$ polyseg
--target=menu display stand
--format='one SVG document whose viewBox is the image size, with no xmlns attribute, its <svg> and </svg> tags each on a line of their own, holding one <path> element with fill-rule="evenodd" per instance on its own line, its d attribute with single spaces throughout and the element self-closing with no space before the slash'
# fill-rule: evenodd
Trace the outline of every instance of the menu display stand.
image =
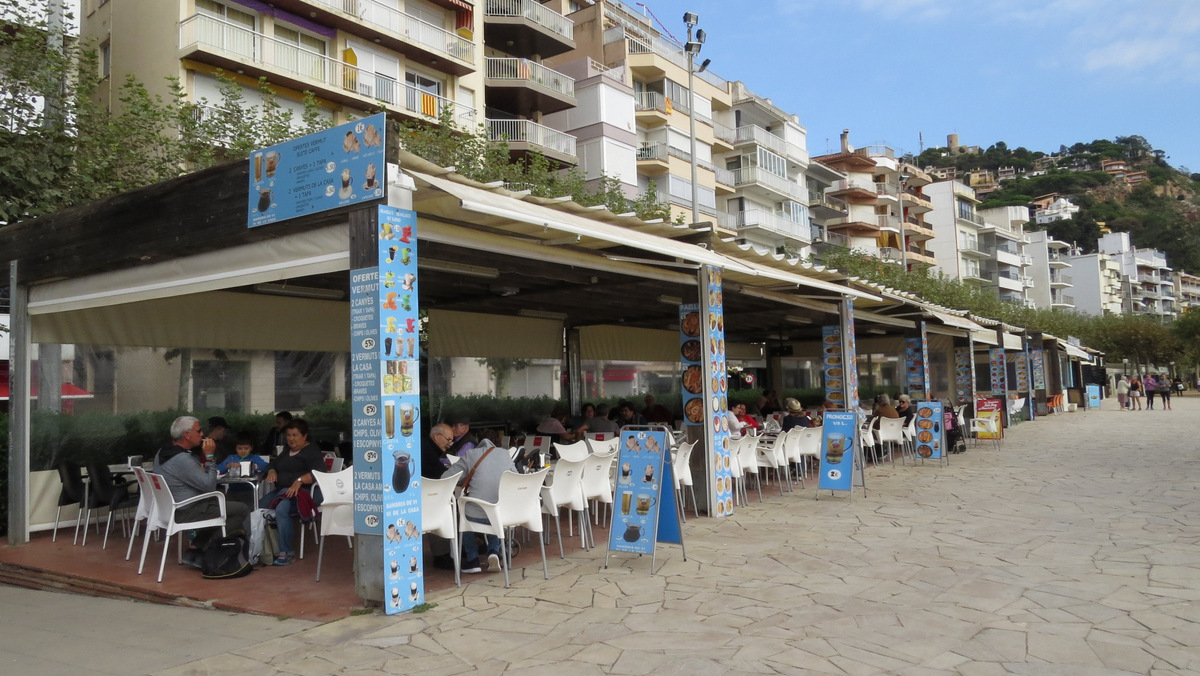
<svg viewBox="0 0 1200 676">
<path fill-rule="evenodd" d="M 614 512 L 605 559 L 607 569 L 610 555 L 613 551 L 651 555 L 650 575 L 655 573 L 656 545 L 660 543 L 680 544 L 685 562 L 686 557 L 674 487 L 674 479 L 669 455 L 672 436 L 667 426 L 626 426 L 621 429 L 618 460 L 618 477 L 614 502 Z"/>
<path fill-rule="evenodd" d="M 945 419 L 943 403 L 938 401 L 920 401 L 915 403 L 916 413 L 916 432 L 915 443 L 916 455 L 922 466 L 926 460 L 937 461 L 939 467 L 948 464 L 948 452 L 945 439 Z"/>
<path fill-rule="evenodd" d="M 863 449 L 861 437 L 862 425 L 866 417 L 854 411 L 826 411 L 822 428 L 822 444 L 818 482 L 818 489 L 814 497 L 819 500 L 820 490 L 845 491 L 852 500 L 854 485 L 862 487 L 865 498 L 866 492 Z"/>
</svg>

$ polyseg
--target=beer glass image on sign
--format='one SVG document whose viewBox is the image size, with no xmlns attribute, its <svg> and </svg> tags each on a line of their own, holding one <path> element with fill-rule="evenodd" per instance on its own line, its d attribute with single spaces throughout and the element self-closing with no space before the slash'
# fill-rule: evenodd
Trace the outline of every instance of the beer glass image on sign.
<svg viewBox="0 0 1200 676">
<path fill-rule="evenodd" d="M 846 438 L 844 434 L 838 433 L 831 433 L 827 435 L 826 460 L 828 464 L 840 464 L 844 457 Z"/>
</svg>

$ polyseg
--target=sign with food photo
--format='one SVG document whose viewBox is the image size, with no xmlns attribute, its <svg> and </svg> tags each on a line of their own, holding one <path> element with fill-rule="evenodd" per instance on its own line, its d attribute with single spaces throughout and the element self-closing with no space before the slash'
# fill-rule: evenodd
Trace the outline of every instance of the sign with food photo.
<svg viewBox="0 0 1200 676">
<path fill-rule="evenodd" d="M 989 367 L 991 390 L 993 394 L 1001 394 L 1006 393 L 1008 388 L 1007 377 L 1007 362 L 1004 348 L 994 348 L 989 351 Z"/>
<path fill-rule="evenodd" d="M 943 456 L 944 431 L 943 426 L 943 403 L 934 401 L 917 402 L 916 409 L 916 454 L 923 459 L 940 460 Z"/>
</svg>

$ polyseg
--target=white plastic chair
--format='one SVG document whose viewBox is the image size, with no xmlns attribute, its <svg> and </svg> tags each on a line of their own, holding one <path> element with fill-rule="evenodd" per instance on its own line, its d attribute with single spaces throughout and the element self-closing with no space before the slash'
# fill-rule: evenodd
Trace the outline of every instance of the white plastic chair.
<svg viewBox="0 0 1200 676">
<path fill-rule="evenodd" d="M 809 458 L 814 459 L 818 465 L 822 450 L 823 436 L 821 428 L 797 428 L 798 432 L 796 435 L 796 447 L 798 455 L 802 458 L 801 463 L 804 475 L 807 476 L 807 469 Z"/>
<path fill-rule="evenodd" d="M 797 476 L 800 480 L 802 489 L 805 489 L 805 470 L 804 465 L 805 459 L 801 451 L 800 443 L 801 435 L 805 428 L 798 427 L 794 427 L 783 434 L 783 452 L 786 463 L 787 470 L 790 474 L 792 464 L 797 467 Z"/>
<path fill-rule="evenodd" d="M 999 450 L 1000 446 L 998 436 L 998 426 L 995 417 L 975 417 L 970 420 L 970 426 L 969 431 L 974 437 L 974 445 L 977 447 L 980 433 L 986 433 L 991 435 L 991 442 L 994 450 Z"/>
<path fill-rule="evenodd" d="M 320 524 L 320 535 L 316 576 L 315 581 L 319 582 L 323 558 L 323 548 L 329 535 L 345 535 L 349 544 L 353 549 L 354 521 L 354 503 L 353 498 L 354 482 L 353 469 L 349 468 L 335 473 L 312 472 L 323 498 L 322 504 L 317 507 Z"/>
<path fill-rule="evenodd" d="M 586 459 L 591 451 L 588 441 L 584 440 L 568 444 L 553 443 L 553 447 L 557 452 L 560 460 L 579 461 Z"/>
<path fill-rule="evenodd" d="M 508 529 L 522 526 L 537 534 L 543 562 L 544 579 L 548 580 L 548 565 L 546 560 L 544 542 L 541 536 L 543 530 L 540 500 L 541 488 L 549 472 L 549 467 L 527 475 L 506 470 L 500 478 L 498 502 L 492 503 L 467 496 L 459 497 L 459 533 L 478 532 L 498 536 L 504 557 L 505 587 L 510 586 L 509 571 L 511 564 L 511 555 L 506 536 Z M 468 521 L 464 507 L 471 503 L 484 511 L 490 523 L 484 524 Z"/>
<path fill-rule="evenodd" d="M 617 452 L 620 441 L 616 435 L 604 433 L 589 434 L 586 435 L 586 440 L 593 454 L 598 454 L 603 455 Z"/>
<path fill-rule="evenodd" d="M 455 493 L 458 477 L 453 476 L 443 479 L 421 478 L 421 514 L 422 532 L 451 540 L 451 553 L 454 564 L 456 586 L 461 586 L 460 571 L 460 550 L 457 523 Z"/>
<path fill-rule="evenodd" d="M 568 460 L 560 458 L 554 466 L 551 483 L 543 485 L 541 490 L 542 508 L 543 513 L 554 516 L 560 549 L 560 558 L 565 558 L 565 552 L 563 548 L 559 512 L 564 507 L 572 511 L 580 512 L 581 543 L 584 548 L 588 548 L 588 530 L 590 530 L 590 520 L 585 518 L 588 510 L 587 501 L 584 496 L 583 481 L 586 459 Z"/>
<path fill-rule="evenodd" d="M 131 467 L 135 475 L 136 480 L 139 486 L 139 500 L 127 550 L 126 561 L 130 560 L 134 542 L 137 536 L 139 523 L 150 520 L 153 514 L 154 500 L 150 483 L 145 470 L 140 467 Z"/>
<path fill-rule="evenodd" d="M 747 435 L 739 439 L 738 453 L 740 466 L 743 474 L 742 487 L 744 497 L 749 498 L 746 485 L 749 475 L 754 475 L 761 504 L 762 500 L 760 466 L 757 450 L 757 438 Z"/>
<path fill-rule="evenodd" d="M 698 503 L 695 496 L 693 478 L 690 466 L 690 458 L 696 442 L 683 442 L 678 446 L 672 465 L 676 492 L 679 497 L 680 515 L 684 517 L 685 507 L 681 487 L 687 486 L 691 492 L 694 515 L 698 518 Z"/>
<path fill-rule="evenodd" d="M 790 474 L 786 479 L 782 474 L 787 465 L 786 457 L 783 451 L 784 435 L 778 435 L 768 443 L 756 445 L 756 450 L 759 466 L 763 468 L 774 469 L 781 496 L 784 492 L 785 479 L 791 491 Z"/>
<path fill-rule="evenodd" d="M 885 448 L 893 444 L 903 449 L 904 440 L 903 431 L 905 421 L 901 418 L 878 418 L 879 426 L 873 430 L 876 443 L 879 447 L 880 459 Z M 888 454 L 893 467 L 895 463 L 894 452 L 889 449 Z"/>
<path fill-rule="evenodd" d="M 155 504 L 148 522 L 139 565 L 138 574 L 142 574 L 151 532 L 159 528 L 165 529 L 165 534 L 157 581 L 161 583 L 171 536 L 193 529 L 213 527 L 220 527 L 223 537 L 226 533 L 226 508 L 224 494 L 219 491 L 205 493 L 180 502 L 174 501 L 164 477 L 158 474 L 145 472 Z M 203 501 L 216 499 L 219 509 L 219 517 L 191 522 L 177 522 L 175 513 L 178 508 Z M 182 564 L 182 534 L 178 539 L 178 558 Z"/>
<path fill-rule="evenodd" d="M 745 506 L 749 505 L 744 491 L 745 485 L 745 475 L 741 465 L 740 452 L 742 441 L 738 439 L 730 439 L 730 467 L 731 475 L 734 480 L 734 492 L 735 503 Z M 710 505 L 710 515 L 713 515 Z"/>
<path fill-rule="evenodd" d="M 616 453 L 601 454 L 593 453 L 586 458 L 583 471 L 582 486 L 585 500 L 592 502 L 596 507 L 594 513 L 598 523 L 600 505 L 608 505 L 611 523 L 611 518 L 615 487 L 613 481 L 612 469 L 617 457 Z"/>
</svg>

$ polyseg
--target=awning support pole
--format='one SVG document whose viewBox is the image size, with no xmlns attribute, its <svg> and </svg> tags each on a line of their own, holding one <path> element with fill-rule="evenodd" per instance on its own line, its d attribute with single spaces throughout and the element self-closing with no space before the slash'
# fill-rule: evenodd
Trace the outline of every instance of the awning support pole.
<svg viewBox="0 0 1200 676">
<path fill-rule="evenodd" d="M 11 261 L 10 266 L 10 344 L 11 348 L 10 371 L 9 451 L 8 456 L 8 526 L 7 541 L 10 546 L 24 545 L 29 541 L 29 510 L 28 506 L 30 455 L 30 404 L 31 336 L 30 317 L 28 313 L 28 288 L 19 282 L 19 261 Z"/>
</svg>

